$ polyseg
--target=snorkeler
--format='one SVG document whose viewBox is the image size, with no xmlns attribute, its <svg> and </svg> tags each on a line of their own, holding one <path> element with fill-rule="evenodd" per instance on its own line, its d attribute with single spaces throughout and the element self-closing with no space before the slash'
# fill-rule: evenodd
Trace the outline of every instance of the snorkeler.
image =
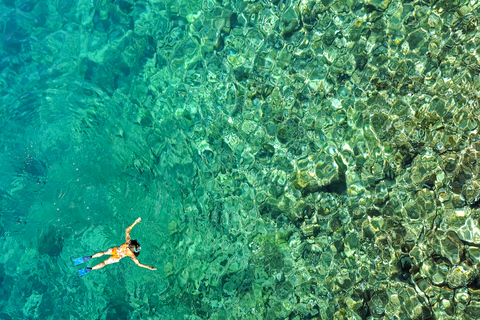
<svg viewBox="0 0 480 320">
<path fill-rule="evenodd" d="M 96 270 L 102 268 L 107 265 L 119 262 L 122 258 L 129 257 L 139 266 L 152 270 L 156 270 L 155 267 L 148 266 L 140 263 L 137 258 L 140 253 L 141 248 L 137 240 L 131 240 L 130 235 L 130 231 L 135 225 L 141 221 L 141 218 L 138 218 L 131 226 L 126 229 L 126 241 L 123 245 L 116 247 L 111 248 L 104 252 L 99 252 L 91 256 L 82 257 L 73 259 L 75 266 L 79 265 L 90 260 L 92 258 L 96 258 L 105 255 L 110 255 L 113 256 L 98 264 L 91 268 L 87 268 L 79 269 L 78 272 L 80 277 L 86 274 L 92 270 Z"/>
</svg>

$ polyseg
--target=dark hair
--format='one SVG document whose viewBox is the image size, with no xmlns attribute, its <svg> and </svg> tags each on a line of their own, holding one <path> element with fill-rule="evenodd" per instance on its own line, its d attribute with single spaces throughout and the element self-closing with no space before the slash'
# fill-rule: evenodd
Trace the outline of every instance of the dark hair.
<svg viewBox="0 0 480 320">
<path fill-rule="evenodd" d="M 137 258 L 140 253 L 141 247 L 137 240 L 130 240 L 128 246 L 129 244 L 129 248 L 135 256 Z"/>
</svg>

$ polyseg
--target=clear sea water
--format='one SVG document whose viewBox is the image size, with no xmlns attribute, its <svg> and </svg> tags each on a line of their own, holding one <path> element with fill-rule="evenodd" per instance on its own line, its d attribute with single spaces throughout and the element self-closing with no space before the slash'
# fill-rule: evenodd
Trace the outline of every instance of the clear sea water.
<svg viewBox="0 0 480 320">
<path fill-rule="evenodd" d="M 27 319 L 331 319 L 340 308 L 331 291 L 350 294 L 359 301 L 348 300 L 364 318 L 373 316 L 364 296 L 352 288 L 379 266 L 377 250 L 361 252 L 360 241 L 366 249 L 383 223 L 362 224 L 366 210 L 348 211 L 344 203 L 358 204 L 366 187 L 379 196 L 376 202 L 384 205 L 395 182 L 391 167 L 380 167 L 389 151 L 389 135 L 397 129 L 412 137 L 409 119 L 422 114 L 420 105 L 402 103 L 432 85 L 442 98 L 456 73 L 449 72 L 447 62 L 456 63 L 452 57 L 441 62 L 454 46 L 435 36 L 439 22 L 456 31 L 454 41 L 467 36 L 465 53 L 476 51 L 478 3 L 466 0 L 464 7 L 453 1 L 465 19 L 457 22 L 458 14 L 442 10 L 450 1 L 324 1 L 56 0 L 2 0 L 0 10 L 0 320 Z M 143 246 L 139 262 L 156 267 L 156 272 L 138 267 L 128 258 L 79 278 L 77 270 L 103 261 L 100 257 L 75 268 L 72 258 L 90 255 L 124 243 L 125 229 L 139 217 L 143 219 L 130 233 Z M 422 140 L 396 158 L 405 167 L 411 164 L 426 142 Z M 346 177 L 353 182 L 346 193 L 345 168 L 368 172 Z M 373 117 L 378 127 L 370 126 L 367 112 L 369 107 L 380 110 Z M 443 79 L 434 87 L 435 68 L 442 69 Z M 407 63 L 387 62 L 387 58 L 404 55 Z M 327 177 L 311 174 L 324 165 Z M 461 69 L 474 73 L 478 65 L 471 63 Z M 421 186 L 427 194 L 432 188 L 430 179 Z M 304 196 L 320 208 L 312 208 L 302 202 Z M 368 221 L 377 219 L 380 211 L 371 210 Z M 311 179 L 321 180 L 319 186 L 308 189 Z M 467 131 L 476 127 L 474 121 L 460 128 Z M 427 56 L 435 54 L 440 57 L 427 62 Z M 410 35 L 404 34 L 408 28 L 418 28 Z M 390 119 L 393 124 L 378 134 Z M 425 81 L 424 69 L 433 74 Z M 434 129 L 429 118 L 422 123 Z M 310 169 L 313 158 L 320 164 Z"/>
<path fill-rule="evenodd" d="M 163 270 L 169 236 L 167 229 L 169 215 L 180 202 L 180 191 L 170 172 L 158 167 L 159 156 L 173 124 L 158 126 L 159 113 L 153 116 L 147 88 L 133 88 L 152 53 L 135 45 L 135 36 L 122 40 L 135 26 L 135 15 L 145 11 L 145 7 L 124 1 L 112 2 L 68 1 L 3 1 L 0 5 L 0 91 L 0 235 L 2 252 L 0 258 L 0 319 L 146 319 L 147 315 L 159 319 L 178 319 L 191 312 L 183 310 L 182 303 L 165 301 L 166 281 Z M 71 258 L 93 254 L 125 242 L 125 231 L 139 216 L 143 221 L 132 230 L 131 237 L 139 241 L 143 249 L 139 259 L 142 263 L 158 267 L 158 271 L 143 270 L 127 259 L 79 279 Z M 137 49 L 128 57 L 120 57 L 122 48 Z M 99 258 L 85 265 L 91 266 L 103 260 Z M 124 22 L 114 19 L 123 13 Z M 129 41 L 130 45 L 116 42 Z M 100 17 L 105 11 L 108 17 Z"/>
</svg>

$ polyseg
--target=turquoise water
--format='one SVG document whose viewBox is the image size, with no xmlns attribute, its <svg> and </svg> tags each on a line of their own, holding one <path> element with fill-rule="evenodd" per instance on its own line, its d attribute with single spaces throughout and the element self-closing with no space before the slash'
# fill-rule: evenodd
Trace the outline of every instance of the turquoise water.
<svg viewBox="0 0 480 320">
<path fill-rule="evenodd" d="M 3 1 L 0 5 L 0 244 L 0 319 L 475 319 L 480 316 L 479 223 L 480 144 L 478 140 L 480 76 L 479 4 L 475 1 L 302 1 L 280 0 L 256 1 L 106 1 Z M 139 217 L 143 219 L 130 233 L 143 246 L 139 262 L 158 268 L 154 271 L 136 266 L 129 258 L 79 277 L 71 258 L 86 256 L 125 243 L 125 229 Z M 86 262 L 86 268 L 103 261 L 103 257 Z"/>
<path fill-rule="evenodd" d="M 0 275 L 2 292 L 0 319 L 144 319 L 148 317 L 171 319 L 186 313 L 181 303 L 165 301 L 168 285 L 163 272 L 163 263 L 172 252 L 168 248 L 168 221 L 171 214 L 177 211 L 181 201 L 179 184 L 169 171 L 159 165 L 162 155 L 167 148 L 167 134 L 176 123 L 158 123 L 161 115 L 142 83 L 142 70 L 153 54 L 139 44 L 145 39 L 126 35 L 132 27 L 133 13 L 123 13 L 125 20 L 116 22 L 99 18 L 101 3 L 65 1 L 52 3 L 34 1 L 22 3 L 5 1 L 0 8 L 2 22 L 0 136 L 2 174 L 0 179 L 1 227 L 2 249 Z M 130 261 L 124 261 L 79 279 L 71 258 L 92 254 L 124 243 L 125 231 L 139 216 L 144 220 L 131 231 L 132 239 L 138 239 L 144 249 L 139 261 L 159 268 L 155 272 L 137 267 Z M 117 3 L 114 8 L 107 9 L 108 18 L 123 12 Z"/>
</svg>

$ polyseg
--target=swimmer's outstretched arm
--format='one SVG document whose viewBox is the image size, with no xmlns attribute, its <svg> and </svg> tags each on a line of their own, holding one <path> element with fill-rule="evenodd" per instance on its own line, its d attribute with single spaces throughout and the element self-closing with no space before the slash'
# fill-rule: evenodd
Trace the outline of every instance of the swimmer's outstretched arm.
<svg viewBox="0 0 480 320">
<path fill-rule="evenodd" d="M 158 270 L 154 267 L 153 267 L 140 263 L 136 257 L 131 257 L 132 259 L 135 263 L 137 265 L 141 267 L 146 268 L 152 270 Z"/>
<path fill-rule="evenodd" d="M 126 242 L 127 244 L 130 240 L 130 232 L 133 227 L 138 223 L 141 222 L 141 217 L 139 217 L 131 226 L 126 229 Z"/>
</svg>

